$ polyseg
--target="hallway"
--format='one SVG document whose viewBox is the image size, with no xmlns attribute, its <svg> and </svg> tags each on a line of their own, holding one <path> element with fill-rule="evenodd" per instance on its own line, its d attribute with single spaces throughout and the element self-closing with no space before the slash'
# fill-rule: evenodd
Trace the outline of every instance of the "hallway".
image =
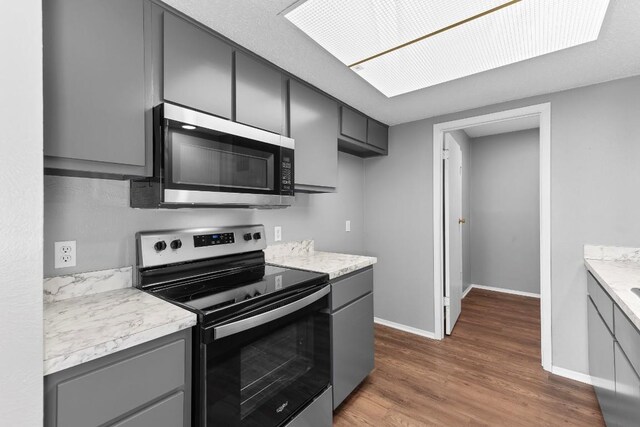
<svg viewBox="0 0 640 427">
<path fill-rule="evenodd" d="M 538 299 L 473 289 L 463 301 L 462 313 L 451 336 L 442 341 L 431 340 L 376 324 L 376 368 L 366 381 L 335 413 L 334 426 L 370 425 L 375 426 L 421 426 L 428 425 L 451 426 L 600 426 L 604 424 L 594 392 L 590 386 L 548 373 L 542 369 L 540 362 L 540 308 Z"/>
</svg>

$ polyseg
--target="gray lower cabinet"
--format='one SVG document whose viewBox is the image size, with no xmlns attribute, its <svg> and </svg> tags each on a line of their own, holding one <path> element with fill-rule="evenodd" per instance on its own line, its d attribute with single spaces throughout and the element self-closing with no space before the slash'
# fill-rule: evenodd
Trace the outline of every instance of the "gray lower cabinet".
<svg viewBox="0 0 640 427">
<path fill-rule="evenodd" d="M 352 391 L 363 381 L 374 368 L 374 336 L 373 313 L 373 270 L 369 268 L 332 283 L 332 312 L 331 317 L 333 409 L 337 408 Z"/>
<path fill-rule="evenodd" d="M 281 73 L 276 69 L 240 51 L 235 52 L 235 93 L 236 121 L 279 134 L 283 134 L 284 126 L 286 90 Z"/>
<path fill-rule="evenodd" d="M 285 427 L 328 427 L 332 426 L 332 387 L 329 387 L 301 412 L 292 419 Z"/>
<path fill-rule="evenodd" d="M 615 402 L 616 398 L 615 381 L 614 346 L 614 337 L 599 313 L 590 296 L 588 299 L 588 320 L 589 342 L 589 366 L 591 379 L 599 401 L 603 415 L 607 424 L 611 424 L 615 416 Z"/>
<path fill-rule="evenodd" d="M 336 102 L 307 86 L 294 80 L 289 80 L 289 113 L 290 135 L 295 141 L 295 182 L 297 190 L 318 191 L 334 191 L 337 185 L 338 167 L 338 155 L 335 131 L 338 126 L 338 106 Z"/>
<path fill-rule="evenodd" d="M 640 378 L 618 343 L 615 344 L 615 370 L 616 406 L 615 421 L 611 424 L 607 421 L 607 425 L 626 426 L 636 426 L 640 424 Z"/>
<path fill-rule="evenodd" d="M 163 54 L 164 75 L 163 80 L 164 99 L 168 101 L 225 118 L 231 118 L 232 108 L 232 71 L 233 51 L 232 47 L 193 24 L 176 16 L 169 12 L 164 11 Z"/>
<path fill-rule="evenodd" d="M 45 427 L 96 427 L 100 426 L 141 427 L 181 427 L 190 425 L 191 385 L 191 330 L 189 329 L 64 370 L 47 376 L 44 381 Z"/>
<path fill-rule="evenodd" d="M 640 425 L 640 345 L 640 332 L 592 275 L 588 272 L 588 290 L 589 366 L 592 382 L 607 426 L 628 427 Z"/>
<path fill-rule="evenodd" d="M 151 5 L 143 0 L 47 0 L 42 2 L 43 10 L 44 129 L 44 166 L 49 173 L 88 175 L 148 175 L 145 133 L 145 107 L 148 95 L 145 82 L 145 45 L 144 36 L 145 12 Z"/>
</svg>

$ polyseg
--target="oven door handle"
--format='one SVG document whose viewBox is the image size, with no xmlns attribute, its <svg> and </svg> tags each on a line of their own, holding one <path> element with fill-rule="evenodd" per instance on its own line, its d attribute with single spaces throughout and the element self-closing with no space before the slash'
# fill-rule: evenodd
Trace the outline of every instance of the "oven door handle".
<svg viewBox="0 0 640 427">
<path fill-rule="evenodd" d="M 324 288 L 312 294 L 283 306 L 267 312 L 231 323 L 215 327 L 213 330 L 213 339 L 216 340 L 245 331 L 270 322 L 286 316 L 312 304 L 330 293 L 330 286 L 325 286 Z"/>
</svg>

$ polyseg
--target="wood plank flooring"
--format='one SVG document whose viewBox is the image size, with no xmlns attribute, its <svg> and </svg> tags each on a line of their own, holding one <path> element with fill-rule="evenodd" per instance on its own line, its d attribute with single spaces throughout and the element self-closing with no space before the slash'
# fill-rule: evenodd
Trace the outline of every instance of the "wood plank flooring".
<svg viewBox="0 0 640 427">
<path fill-rule="evenodd" d="M 604 422 L 592 387 L 548 373 L 542 369 L 540 358 L 540 308 L 538 299 L 473 289 L 463 301 L 462 313 L 452 335 L 441 341 L 432 340 L 379 325 L 375 329 L 376 344 L 375 369 L 368 378 L 338 409 L 334 415 L 334 426 L 598 426 L 603 426 Z"/>
</svg>

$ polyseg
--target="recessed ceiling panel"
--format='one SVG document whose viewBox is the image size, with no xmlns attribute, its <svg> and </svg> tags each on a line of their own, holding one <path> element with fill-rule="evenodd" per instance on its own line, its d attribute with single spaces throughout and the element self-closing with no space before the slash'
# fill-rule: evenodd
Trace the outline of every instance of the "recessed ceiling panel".
<svg viewBox="0 0 640 427">
<path fill-rule="evenodd" d="M 391 97 L 592 41 L 597 39 L 610 0 L 439 0 L 421 1 L 399 0 L 308 0 L 284 16 L 386 96 Z"/>
</svg>

